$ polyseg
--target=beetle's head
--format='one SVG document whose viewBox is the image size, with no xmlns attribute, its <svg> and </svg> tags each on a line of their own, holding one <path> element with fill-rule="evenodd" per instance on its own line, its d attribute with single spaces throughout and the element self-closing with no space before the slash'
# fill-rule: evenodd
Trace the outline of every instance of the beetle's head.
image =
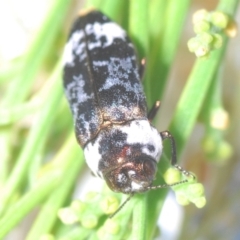
<svg viewBox="0 0 240 240">
<path fill-rule="evenodd" d="M 156 174 L 157 164 L 155 160 L 151 157 L 142 153 L 140 156 L 134 156 L 129 159 L 125 159 L 119 158 L 118 164 L 109 170 L 103 173 L 104 178 L 108 185 L 113 191 L 118 192 L 128 193 L 141 192 L 147 191 L 149 186 L 151 186 Z"/>
</svg>

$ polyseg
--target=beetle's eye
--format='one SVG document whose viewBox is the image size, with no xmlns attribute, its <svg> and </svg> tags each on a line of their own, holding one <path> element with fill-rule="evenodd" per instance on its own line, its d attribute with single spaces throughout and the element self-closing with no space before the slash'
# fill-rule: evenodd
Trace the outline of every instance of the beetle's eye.
<svg viewBox="0 0 240 240">
<path fill-rule="evenodd" d="M 146 160 L 148 161 L 143 161 L 143 171 L 145 175 L 145 176 L 150 177 L 151 177 L 151 178 L 155 176 L 156 168 L 156 162 L 154 160 L 150 159 Z"/>
</svg>

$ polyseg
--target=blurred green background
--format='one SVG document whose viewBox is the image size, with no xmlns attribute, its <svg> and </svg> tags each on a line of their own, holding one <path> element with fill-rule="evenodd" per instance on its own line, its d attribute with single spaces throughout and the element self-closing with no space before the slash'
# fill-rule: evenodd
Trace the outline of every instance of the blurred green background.
<svg viewBox="0 0 240 240">
<path fill-rule="evenodd" d="M 143 84 L 146 92 L 149 108 L 156 100 L 161 99 L 161 108 L 154 122 L 159 131 L 170 130 L 175 137 L 177 146 L 179 164 L 196 175 L 199 183 L 204 185 L 207 202 L 206 206 L 200 209 L 191 204 L 183 208 L 184 212 L 178 231 L 173 234 L 174 238 L 169 239 L 240 239 L 239 221 L 240 211 L 239 205 L 240 195 L 238 188 L 240 182 L 239 145 L 240 126 L 239 41 L 239 36 L 229 39 L 218 28 L 212 28 L 209 32 L 222 34 L 223 44 L 221 48 L 210 52 L 208 57 L 198 58 L 187 49 L 187 41 L 196 35 L 193 30 L 192 17 L 197 10 L 204 9 L 210 11 L 221 10 L 238 23 L 240 18 L 238 0 L 203 1 L 197 0 L 170 1 L 158 0 L 115 0 L 69 1 L 71 0 L 31 1 L 27 0 L 17 1 L 0 1 L 0 199 L 0 239 L 146 239 L 165 239 L 163 229 L 157 226 L 157 221 L 165 200 L 167 190 L 160 190 L 137 196 L 110 222 L 106 213 L 100 212 L 100 203 L 109 204 L 109 196 L 118 201 L 127 197 L 120 194 L 114 194 L 104 188 L 98 195 L 87 195 L 74 214 L 80 217 L 75 225 L 68 225 L 61 222 L 58 217 L 59 209 L 71 205 L 76 186 L 87 185 L 91 182 L 80 177 L 87 171 L 80 148 L 75 141 L 71 115 L 64 97 L 61 79 L 62 72 L 61 57 L 70 27 L 80 9 L 93 6 L 101 10 L 127 30 L 137 49 L 139 58 L 146 57 L 147 65 Z M 155 185 L 163 183 L 163 175 L 168 168 L 169 146 L 166 142 Z M 169 211 L 169 218 L 175 219 L 175 212 Z"/>
</svg>

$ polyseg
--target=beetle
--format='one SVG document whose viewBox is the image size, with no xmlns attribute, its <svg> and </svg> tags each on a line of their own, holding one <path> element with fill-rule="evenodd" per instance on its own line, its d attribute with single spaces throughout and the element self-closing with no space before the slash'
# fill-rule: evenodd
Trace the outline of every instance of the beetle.
<svg viewBox="0 0 240 240">
<path fill-rule="evenodd" d="M 192 175 L 176 164 L 176 148 L 174 139 L 168 131 L 160 132 L 150 124 L 160 105 L 159 100 L 155 103 L 152 109 L 147 113 L 146 99 L 141 82 L 141 67 L 139 68 L 134 47 L 126 33 L 122 28 L 99 11 L 94 10 L 80 15 L 76 20 L 73 26 L 64 50 L 64 88 L 73 116 L 77 141 L 83 149 L 86 161 L 89 167 L 94 174 L 104 179 L 111 190 L 132 195 L 136 193 L 158 188 L 175 185 L 186 181 L 186 180 L 170 185 L 152 186 L 157 170 L 157 164 L 162 152 L 162 140 L 170 139 L 172 150 L 171 164 L 186 175 Z"/>
</svg>

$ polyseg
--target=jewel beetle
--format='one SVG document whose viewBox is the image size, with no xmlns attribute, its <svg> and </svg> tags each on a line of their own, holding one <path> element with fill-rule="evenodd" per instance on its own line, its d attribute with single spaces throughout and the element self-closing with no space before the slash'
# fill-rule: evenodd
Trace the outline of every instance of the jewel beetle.
<svg viewBox="0 0 240 240">
<path fill-rule="evenodd" d="M 73 26 L 64 50 L 64 85 L 65 93 L 73 115 L 76 137 L 78 142 L 83 149 L 86 161 L 89 167 L 94 174 L 104 179 L 111 190 L 132 195 L 138 192 L 143 192 L 153 189 L 164 187 L 170 185 L 152 186 L 157 170 L 157 164 L 162 152 L 162 142 L 165 138 L 170 140 L 172 148 L 172 155 L 171 164 L 187 176 L 192 175 L 177 165 L 175 141 L 169 131 L 160 132 L 150 124 L 160 105 L 158 100 L 151 110 L 147 112 L 146 99 L 141 82 L 141 67 L 139 67 L 134 47 L 126 33 L 121 27 L 99 11 L 94 10 L 80 15 L 76 20 Z"/>
</svg>

